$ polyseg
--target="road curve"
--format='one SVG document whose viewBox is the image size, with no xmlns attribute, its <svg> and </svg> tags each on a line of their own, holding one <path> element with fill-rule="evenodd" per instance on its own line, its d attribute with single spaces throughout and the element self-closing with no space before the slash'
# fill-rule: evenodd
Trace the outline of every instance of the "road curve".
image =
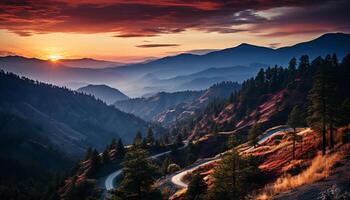
<svg viewBox="0 0 350 200">
<path fill-rule="evenodd" d="M 114 180 L 119 176 L 122 174 L 122 169 L 118 169 L 118 170 L 108 175 L 105 181 L 105 188 L 107 191 L 111 190 L 115 188 Z M 149 159 L 156 159 L 164 155 L 171 153 L 170 149 L 169 151 L 164 152 L 150 156 Z M 188 141 L 184 141 L 184 146 L 183 146 L 177 149 L 180 150 L 186 148 L 188 145 Z"/>
<path fill-rule="evenodd" d="M 189 168 L 180 172 L 179 172 L 171 177 L 170 179 L 172 183 L 178 187 L 183 188 L 187 188 L 188 186 L 188 184 L 183 181 L 183 177 L 187 174 L 192 172 L 200 167 L 211 163 L 214 162 L 218 161 L 221 158 L 216 157 L 205 160 L 199 163 L 195 164 L 195 166 Z"/>
<path fill-rule="evenodd" d="M 193 166 L 189 168 L 182 171 L 178 172 L 170 178 L 171 182 L 175 185 L 180 188 L 187 188 L 188 184 L 183 181 L 183 177 L 188 173 L 190 173 L 202 166 L 206 165 L 219 160 L 222 154 L 219 154 L 213 158 L 209 158 L 203 161 L 197 163 Z M 282 132 L 290 131 L 293 130 L 286 126 L 278 126 L 269 129 L 266 131 L 264 133 L 258 142 L 258 144 L 262 144 L 270 138 L 277 134 L 279 134 Z M 244 151 L 248 151 L 255 148 L 251 147 Z"/>
<path fill-rule="evenodd" d="M 110 190 L 112 190 L 114 187 L 114 182 L 115 178 L 119 176 L 119 174 L 120 176 L 122 172 L 121 168 L 120 170 L 118 170 L 108 175 L 105 181 L 105 187 L 107 191 Z"/>
</svg>

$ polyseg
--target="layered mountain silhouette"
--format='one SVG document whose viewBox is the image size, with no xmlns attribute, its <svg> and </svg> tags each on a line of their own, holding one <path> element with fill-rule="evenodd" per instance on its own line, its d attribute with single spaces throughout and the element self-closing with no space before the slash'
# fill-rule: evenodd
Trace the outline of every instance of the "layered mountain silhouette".
<svg viewBox="0 0 350 200">
<path fill-rule="evenodd" d="M 87 85 L 76 90 L 79 92 L 80 92 L 92 95 L 108 104 L 110 104 L 114 103 L 118 101 L 129 99 L 130 98 L 117 89 L 110 87 L 106 85 Z"/>
<path fill-rule="evenodd" d="M 268 65 L 286 65 L 291 57 L 300 57 L 301 55 L 308 54 L 312 59 L 318 56 L 324 56 L 328 54 L 336 53 L 340 57 L 345 56 L 350 50 L 350 34 L 338 33 L 329 33 L 310 41 L 301 43 L 291 46 L 275 49 L 259 46 L 244 43 L 235 47 L 212 52 L 203 55 L 183 54 L 175 56 L 171 56 L 160 59 L 144 64 L 139 64 L 124 66 L 115 69 L 116 71 L 125 72 L 131 72 L 138 73 L 146 71 L 155 73 L 159 77 L 169 77 L 170 73 L 180 74 L 181 73 L 193 73 L 213 67 L 226 67 L 240 65 L 249 65 L 252 63 L 260 63 Z"/>
<path fill-rule="evenodd" d="M 172 93 L 161 92 L 147 98 L 136 98 L 128 100 L 120 101 L 115 102 L 114 106 L 123 111 L 129 113 L 133 114 L 140 117 L 145 120 L 150 121 L 158 114 L 164 111 L 181 103 L 191 102 L 195 100 L 200 97 L 203 92 L 201 91 L 185 91 Z"/>
<path fill-rule="evenodd" d="M 212 52 L 203 55 L 183 54 L 167 57 L 144 63 L 132 64 L 114 67 L 99 69 L 92 69 L 68 67 L 66 63 L 54 63 L 42 60 L 13 56 L 4 57 L 0 58 L 0 68 L 41 81 L 67 86 L 74 89 L 89 84 L 104 84 L 119 88 L 129 96 L 141 96 L 145 93 L 154 93 L 162 91 L 166 91 L 171 92 L 186 89 L 200 89 L 200 84 L 209 85 L 214 82 L 209 80 L 210 78 L 218 82 L 226 80 L 224 72 L 209 77 L 193 75 L 201 71 L 223 68 L 228 68 L 238 66 L 254 67 L 243 71 L 238 70 L 234 73 L 236 78 L 231 78 L 230 81 L 241 81 L 254 75 L 256 68 L 277 65 L 286 66 L 291 57 L 297 57 L 306 54 L 312 59 L 318 56 L 324 56 L 327 54 L 337 54 L 340 59 L 350 51 L 350 34 L 338 33 L 330 33 L 321 36 L 313 40 L 286 47 L 279 48 L 275 49 L 259 46 L 244 43 L 235 47 Z M 174 83 L 173 79 L 189 75 L 195 76 L 184 82 Z M 152 74 L 153 80 L 143 80 L 147 74 Z M 163 81 L 164 84 L 157 85 L 156 81 Z"/>
<path fill-rule="evenodd" d="M 102 60 L 98 60 L 89 58 L 83 58 L 79 59 L 60 59 L 58 62 L 64 65 L 69 67 L 80 68 L 102 68 L 113 67 L 118 66 L 125 65 L 125 63 L 118 62 L 114 62 Z"/>
<path fill-rule="evenodd" d="M 197 112 L 199 112 L 207 106 L 211 101 L 221 99 L 227 99 L 229 95 L 240 88 L 239 84 L 235 82 L 224 82 L 217 84 L 213 85 L 206 90 L 196 91 L 188 91 L 169 93 L 161 92 L 154 95 L 150 97 L 144 98 L 138 98 L 115 102 L 114 106 L 123 111 L 134 114 L 140 117 L 145 120 L 160 123 L 163 125 L 168 126 L 174 124 L 177 120 L 181 120 L 191 116 Z"/>
</svg>

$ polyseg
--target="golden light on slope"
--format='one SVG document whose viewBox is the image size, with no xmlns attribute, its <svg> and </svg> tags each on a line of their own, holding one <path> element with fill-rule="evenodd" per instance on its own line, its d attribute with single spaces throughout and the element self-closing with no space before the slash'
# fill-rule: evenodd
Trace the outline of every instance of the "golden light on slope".
<svg viewBox="0 0 350 200">
<path fill-rule="evenodd" d="M 62 56 L 61 55 L 53 54 L 51 55 L 50 56 L 49 54 L 48 59 L 53 62 L 57 62 L 58 60 L 62 59 Z"/>
</svg>

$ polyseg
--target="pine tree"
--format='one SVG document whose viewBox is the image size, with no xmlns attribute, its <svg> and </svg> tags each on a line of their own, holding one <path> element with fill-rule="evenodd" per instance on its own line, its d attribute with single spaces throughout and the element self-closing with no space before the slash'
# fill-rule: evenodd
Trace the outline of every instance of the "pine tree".
<svg viewBox="0 0 350 200">
<path fill-rule="evenodd" d="M 179 133 L 176 138 L 176 144 L 174 144 L 178 147 L 182 146 L 183 144 L 183 138 L 181 133 Z"/>
<path fill-rule="evenodd" d="M 122 139 L 119 139 L 117 143 L 116 151 L 117 155 L 117 159 L 118 159 L 122 160 L 124 158 L 125 154 L 125 148 L 123 144 Z"/>
<path fill-rule="evenodd" d="M 143 139 L 142 135 L 140 131 L 138 131 L 134 139 L 134 145 L 138 146 L 142 145 Z"/>
<path fill-rule="evenodd" d="M 166 157 L 163 162 L 161 167 L 161 171 L 163 175 L 165 175 L 169 172 L 167 170 L 169 165 L 173 163 L 172 162 L 170 158 L 168 157 Z"/>
<path fill-rule="evenodd" d="M 309 62 L 309 57 L 306 55 L 304 55 L 300 57 L 299 68 L 298 66 L 299 75 L 301 78 L 304 74 L 305 75 L 306 72 L 310 65 Z"/>
<path fill-rule="evenodd" d="M 88 147 L 85 154 L 85 159 L 83 160 L 87 160 L 90 159 L 92 152 L 92 148 L 90 147 Z"/>
<path fill-rule="evenodd" d="M 340 125 L 346 126 L 346 128 L 342 135 L 342 140 L 343 144 L 347 143 L 349 140 L 349 136 L 350 136 L 349 132 L 350 128 L 349 129 L 350 119 L 350 98 L 348 98 L 344 100 L 341 106 Z"/>
<path fill-rule="evenodd" d="M 109 152 L 109 148 L 106 148 L 102 154 L 101 158 L 101 162 L 104 164 L 108 163 L 110 161 Z"/>
<path fill-rule="evenodd" d="M 330 88 L 329 92 L 331 93 L 327 94 L 331 96 L 331 97 L 328 104 L 329 104 L 327 114 L 328 112 L 329 119 L 328 123 L 329 123 L 330 144 L 330 148 L 333 149 L 334 147 L 334 130 L 337 123 L 339 117 L 338 104 L 336 96 L 337 89 L 336 78 L 336 70 L 338 66 L 338 60 L 335 54 L 333 56 L 327 55 L 325 59 L 325 65 L 327 66 L 328 80 L 328 84 Z"/>
<path fill-rule="evenodd" d="M 288 69 L 288 73 L 287 77 L 283 83 L 286 84 L 290 83 L 290 82 L 294 81 L 296 74 L 297 61 L 295 57 L 293 57 L 289 62 Z"/>
<path fill-rule="evenodd" d="M 296 69 L 297 62 L 295 57 L 294 57 L 289 61 L 288 70 L 293 71 L 297 70 Z"/>
<path fill-rule="evenodd" d="M 322 154 L 325 155 L 326 153 L 326 147 L 327 143 L 326 138 L 327 125 L 329 125 L 329 123 L 333 124 L 333 119 L 332 112 L 333 114 L 332 105 L 335 89 L 333 74 L 330 66 L 323 62 L 319 68 L 315 76 L 314 77 L 314 81 L 313 86 L 309 93 L 308 98 L 310 102 L 308 109 L 308 123 L 313 130 L 322 131 Z M 333 142 L 333 136 L 331 133 L 331 139 Z"/>
<path fill-rule="evenodd" d="M 154 135 L 152 128 L 150 127 L 148 130 L 146 141 L 146 142 L 152 146 L 154 145 L 154 140 L 155 142 Z"/>
<path fill-rule="evenodd" d="M 248 139 L 254 147 L 255 148 L 258 143 L 258 136 L 262 134 L 262 133 L 259 123 L 258 125 L 257 123 L 253 125 L 250 129 L 248 133 Z"/>
<path fill-rule="evenodd" d="M 91 157 L 89 158 L 90 166 L 88 173 L 88 176 L 91 176 L 95 174 L 100 166 L 100 157 L 98 151 L 95 149 L 94 149 L 91 154 Z"/>
<path fill-rule="evenodd" d="M 112 150 L 112 149 L 116 149 L 117 145 L 117 142 L 115 138 L 113 138 L 110 145 L 109 144 L 109 149 Z"/>
<path fill-rule="evenodd" d="M 296 128 L 302 126 L 302 115 L 301 111 L 298 106 L 294 106 L 288 117 L 288 120 L 287 124 L 292 128 L 293 128 L 293 132 L 290 134 L 292 138 L 293 142 L 293 150 L 292 148 L 293 161 L 295 158 L 295 149 L 297 138 L 298 137 L 296 132 Z"/>
<path fill-rule="evenodd" d="M 165 134 L 164 139 L 164 143 L 165 145 L 169 144 L 169 135 L 167 134 Z"/>
<path fill-rule="evenodd" d="M 203 178 L 200 174 L 196 173 L 191 179 L 190 183 L 189 183 L 187 191 L 185 195 L 185 200 L 202 200 L 204 199 L 207 188 L 207 186 L 203 179 Z"/>
<path fill-rule="evenodd" d="M 213 186 L 209 191 L 207 197 L 208 200 L 230 200 L 241 199 L 254 187 L 256 182 L 259 180 L 259 176 L 260 172 L 258 168 L 258 164 L 256 163 L 256 159 L 248 158 L 241 158 L 234 150 L 229 153 L 225 154 L 219 164 L 214 169 L 213 177 L 214 179 Z"/>
<path fill-rule="evenodd" d="M 238 143 L 235 135 L 230 135 L 228 139 L 228 140 L 227 144 L 229 149 L 232 149 L 237 146 Z"/>
<path fill-rule="evenodd" d="M 155 188 L 151 187 L 156 179 L 156 168 L 151 162 L 148 158 L 148 153 L 144 150 L 137 146 L 133 146 L 126 154 L 123 163 L 123 179 L 120 184 L 117 188 L 112 194 L 114 199 L 132 200 L 136 199 L 141 200 L 146 200 L 157 199 L 158 196 L 153 194 L 158 193 Z"/>
<path fill-rule="evenodd" d="M 231 93 L 228 99 L 228 104 L 235 102 L 234 101 L 234 97 L 235 99 L 234 93 Z"/>
</svg>

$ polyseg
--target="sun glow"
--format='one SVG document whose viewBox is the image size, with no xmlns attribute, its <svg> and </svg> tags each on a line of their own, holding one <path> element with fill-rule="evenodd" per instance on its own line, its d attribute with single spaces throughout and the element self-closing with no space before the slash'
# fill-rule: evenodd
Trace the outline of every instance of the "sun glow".
<svg viewBox="0 0 350 200">
<path fill-rule="evenodd" d="M 63 58 L 62 57 L 61 55 L 53 54 L 54 55 L 49 55 L 48 58 L 50 61 L 55 62 Z"/>
</svg>

